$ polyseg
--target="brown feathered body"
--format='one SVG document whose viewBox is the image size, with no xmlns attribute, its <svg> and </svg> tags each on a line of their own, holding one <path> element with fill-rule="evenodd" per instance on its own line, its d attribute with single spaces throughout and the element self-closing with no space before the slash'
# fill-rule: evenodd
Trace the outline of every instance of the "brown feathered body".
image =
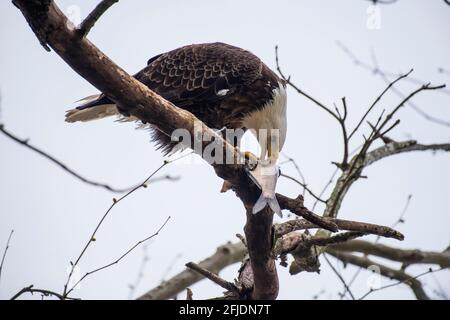
<svg viewBox="0 0 450 320">
<path fill-rule="evenodd" d="M 232 129 L 281 129 L 283 146 L 286 129 L 286 95 L 284 82 L 256 56 L 250 52 L 237 47 L 222 43 L 209 43 L 189 45 L 161 54 L 150 59 L 146 67 L 133 76 L 152 90 L 177 106 L 192 113 L 211 128 L 221 129 L 224 127 Z M 108 97 L 102 94 L 89 100 L 84 104 L 68 112 L 66 118 L 68 122 L 93 120 L 114 114 L 120 111 Z M 154 138 L 165 152 L 169 152 L 174 145 L 168 136 L 154 129 Z"/>
</svg>

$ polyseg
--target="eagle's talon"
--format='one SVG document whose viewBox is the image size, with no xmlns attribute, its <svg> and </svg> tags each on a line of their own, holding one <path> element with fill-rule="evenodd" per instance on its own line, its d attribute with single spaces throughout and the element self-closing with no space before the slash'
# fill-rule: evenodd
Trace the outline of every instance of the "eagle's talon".
<svg viewBox="0 0 450 320">
<path fill-rule="evenodd" d="M 257 168 L 258 164 L 259 163 L 253 164 L 255 163 L 251 163 L 246 161 L 245 165 L 248 169 L 249 171 L 253 171 Z"/>
<path fill-rule="evenodd" d="M 246 168 L 250 171 L 254 171 L 257 168 L 258 164 L 258 159 L 253 153 L 249 151 L 245 151 L 244 154 L 244 164 Z M 256 162 L 253 160 L 256 159 Z"/>
</svg>

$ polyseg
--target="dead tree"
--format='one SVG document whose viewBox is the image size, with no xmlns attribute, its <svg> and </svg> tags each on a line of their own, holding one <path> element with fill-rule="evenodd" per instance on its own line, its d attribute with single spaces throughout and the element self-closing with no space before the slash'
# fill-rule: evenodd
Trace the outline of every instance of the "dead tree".
<svg viewBox="0 0 450 320">
<path fill-rule="evenodd" d="M 194 124 L 201 124 L 201 143 L 204 149 L 213 141 L 221 143 L 224 155 L 231 155 L 235 160 L 233 164 L 212 163 L 212 167 L 218 176 L 230 182 L 236 195 L 242 202 L 247 219 L 244 229 L 245 237 L 243 242 L 221 247 L 215 255 L 199 264 L 188 263 L 188 269 L 167 282 L 143 295 L 142 299 L 168 298 L 172 297 L 203 277 L 207 278 L 226 289 L 226 294 L 220 299 L 276 299 L 279 291 L 279 284 L 276 263 L 277 258 L 284 264 L 287 253 L 295 258 L 290 267 L 290 273 L 295 274 L 301 271 L 316 271 L 319 267 L 318 259 L 321 253 L 328 253 L 349 263 L 364 264 L 340 255 L 346 250 L 338 246 L 355 244 L 353 239 L 369 234 L 403 240 L 404 236 L 392 228 L 369 223 L 337 219 L 341 203 L 352 184 L 361 177 L 363 169 L 374 162 L 395 154 L 412 151 L 439 150 L 450 150 L 450 144 L 423 145 L 413 141 L 389 141 L 386 135 L 397 125 L 398 121 L 391 122 L 397 111 L 409 100 L 421 92 L 439 89 L 443 86 L 423 85 L 409 95 L 387 115 L 382 114 L 372 127 L 372 131 L 356 154 L 352 158 L 348 148 L 348 141 L 358 130 L 368 114 L 387 91 L 396 83 L 410 74 L 403 75 L 389 85 L 375 101 L 354 130 L 349 131 L 346 125 L 347 107 L 345 98 L 342 99 L 342 108 L 334 111 L 302 91 L 280 72 L 287 82 L 300 94 L 311 100 L 337 120 L 341 128 L 344 141 L 343 160 L 335 164 L 341 172 L 322 215 L 318 215 L 305 207 L 301 195 L 294 200 L 277 193 L 278 202 L 283 210 L 287 210 L 301 218 L 273 226 L 273 212 L 268 208 L 255 215 L 250 212 L 260 193 L 245 171 L 245 166 L 237 161 L 239 153 L 219 135 L 186 111 L 167 101 L 136 80 L 118 66 L 86 38 L 90 29 L 114 1 L 103 0 L 78 28 L 72 24 L 52 0 L 12 0 L 22 13 L 41 44 L 47 51 L 54 50 L 72 69 L 106 95 L 124 110 L 142 121 L 153 125 L 170 136 L 173 131 L 181 128 L 189 131 L 194 138 Z M 218 272 L 227 265 L 241 261 L 244 257 L 236 282 L 229 282 L 217 276 Z M 392 277 L 408 283 L 408 275 L 393 272 Z M 374 142 L 380 138 L 387 143 L 383 146 L 375 149 L 371 148 Z M 298 232 L 311 229 L 318 229 L 315 235 Z M 66 289 L 60 297 L 68 298 Z M 416 291 L 419 284 L 413 280 Z M 447 254 L 442 254 L 444 260 L 448 258 Z M 187 296 L 192 298 L 192 292 Z"/>
</svg>

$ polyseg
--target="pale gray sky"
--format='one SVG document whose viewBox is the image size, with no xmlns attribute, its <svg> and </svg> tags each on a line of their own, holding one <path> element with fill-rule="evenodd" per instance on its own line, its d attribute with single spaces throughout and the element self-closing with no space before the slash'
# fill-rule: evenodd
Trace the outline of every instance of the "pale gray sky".
<svg viewBox="0 0 450 320">
<path fill-rule="evenodd" d="M 367 28 L 369 0 L 247 1 L 121 1 L 108 11 L 89 34 L 90 39 L 118 64 L 131 73 L 138 71 L 154 55 L 190 43 L 222 41 L 249 49 L 274 69 L 274 45 L 279 44 L 281 63 L 285 72 L 307 92 L 327 104 L 338 102 L 345 94 L 349 108 L 349 123 L 354 125 L 367 107 L 385 86 L 381 80 L 354 65 L 335 43 L 338 39 L 362 59 L 371 62 L 370 49 L 374 49 L 382 67 L 395 73 L 415 68 L 414 77 L 437 84 L 448 83 L 450 75 L 438 73 L 439 66 L 450 70 L 450 8 L 443 1 L 399 0 L 395 5 L 381 6 L 379 30 Z M 131 185 L 141 180 L 162 163 L 163 158 L 153 147 L 146 132 L 134 130 L 133 124 L 117 124 L 110 119 L 84 124 L 66 124 L 63 113 L 78 99 L 98 91 L 74 72 L 54 53 L 47 53 L 41 47 L 20 13 L 9 1 L 0 1 L 0 38 L 3 46 L 0 55 L 1 121 L 9 130 L 41 147 L 87 177 L 121 187 Z M 15 230 L 0 284 L 0 299 L 9 298 L 21 288 L 29 284 L 58 291 L 62 289 L 70 260 L 76 257 L 114 195 L 101 189 L 88 186 L 76 180 L 44 159 L 0 135 L 1 164 L 0 169 L 0 251 L 11 229 Z M 162 173 L 183 176 L 179 182 L 162 182 L 137 192 L 116 207 L 102 227 L 80 266 L 83 273 L 114 260 L 137 241 L 154 232 L 170 214 L 172 219 L 160 235 L 148 245 L 149 260 L 137 294 L 157 285 L 175 256 L 182 254 L 167 276 L 180 272 L 186 262 L 201 260 L 214 252 L 216 247 L 228 241 L 236 241 L 235 234 L 242 231 L 245 216 L 240 202 L 233 193 L 220 194 L 221 181 L 207 164 L 186 164 L 167 166 Z M 405 241 L 381 240 L 387 245 L 440 251 L 448 246 L 450 215 L 448 201 L 450 182 L 450 154 L 415 153 L 392 157 L 372 166 L 365 171 L 369 179 L 357 182 L 349 193 L 340 212 L 340 217 L 390 225 L 398 218 L 409 194 L 414 195 L 404 223 L 398 227 L 406 236 Z M 330 162 L 341 159 L 342 147 L 340 129 L 334 121 L 309 101 L 290 90 L 288 94 L 288 132 L 284 152 L 297 160 L 311 187 L 320 191 L 334 169 Z M 86 280 L 74 294 L 87 299 L 111 298 L 126 299 L 129 293 L 128 284 L 133 282 L 138 272 L 143 250 L 139 248 L 121 263 Z M 343 286 L 324 260 L 321 274 L 302 274 L 292 277 L 280 266 L 280 299 L 308 299 L 324 289 L 328 292 L 321 298 L 335 298 Z M 428 122 L 408 107 L 400 112 L 402 123 L 391 135 L 397 139 L 415 138 L 425 143 L 450 141 L 450 128 Z M 425 92 L 413 100 L 423 109 L 435 116 L 450 121 L 450 96 L 439 92 Z M 56 1 L 71 16 L 78 7 L 83 17 L 94 7 L 95 1 Z M 192 287 L 196 299 L 220 295 L 222 289 L 205 280 Z M 398 286 L 370 295 L 369 298 L 414 298 L 408 287 Z M 368 273 L 363 272 L 352 288 L 357 297 L 367 291 Z M 298 186 L 281 179 L 278 186 L 280 192 L 293 196 L 300 192 Z M 435 275 L 442 287 L 450 292 L 450 273 L 445 271 Z M 383 108 L 391 108 L 399 99 L 390 93 L 382 102 L 372 118 Z M 430 295 L 437 286 L 433 276 L 427 275 L 421 279 Z M 238 265 L 226 269 L 221 275 L 230 280 L 235 277 Z M 407 93 L 418 86 L 405 82 L 398 87 Z M 349 280 L 356 270 L 350 267 L 342 273 Z M 425 267 L 412 267 L 409 272 L 419 274 Z M 282 171 L 295 175 L 293 167 L 285 166 Z M 307 197 L 306 204 L 311 207 L 313 200 Z M 353 148 L 361 141 L 360 135 L 354 142 Z"/>
</svg>

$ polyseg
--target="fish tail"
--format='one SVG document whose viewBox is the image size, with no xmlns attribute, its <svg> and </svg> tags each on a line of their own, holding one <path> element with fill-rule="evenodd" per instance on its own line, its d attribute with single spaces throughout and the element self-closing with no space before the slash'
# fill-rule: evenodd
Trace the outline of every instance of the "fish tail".
<svg viewBox="0 0 450 320">
<path fill-rule="evenodd" d="M 268 197 L 264 195 L 264 193 L 261 194 L 261 195 L 254 205 L 252 211 L 253 215 L 259 212 L 264 209 L 267 205 L 281 218 L 282 218 L 282 212 L 276 197 Z"/>
</svg>

